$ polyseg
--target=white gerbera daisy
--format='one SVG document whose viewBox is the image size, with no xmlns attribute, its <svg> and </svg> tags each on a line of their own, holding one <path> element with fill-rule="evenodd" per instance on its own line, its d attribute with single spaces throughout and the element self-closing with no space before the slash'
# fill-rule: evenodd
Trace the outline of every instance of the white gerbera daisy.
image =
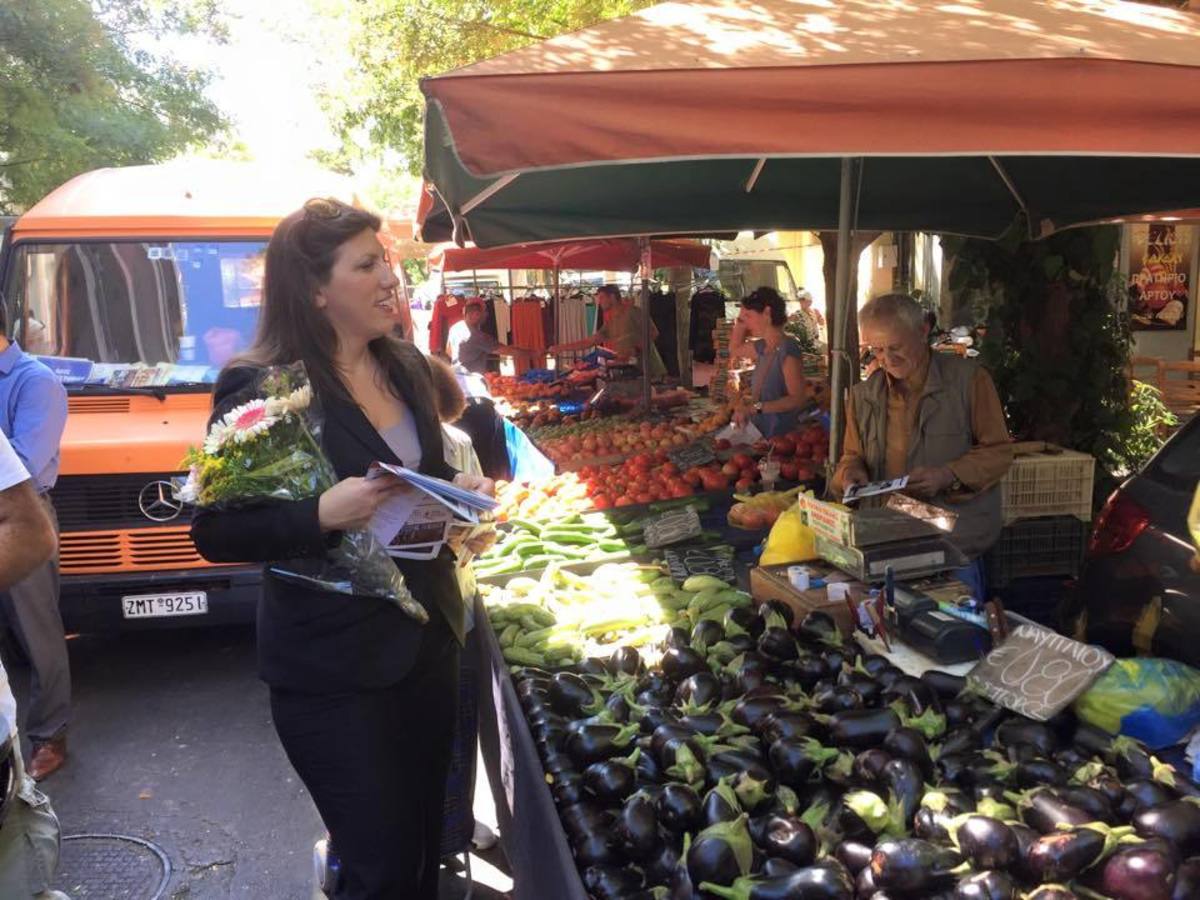
<svg viewBox="0 0 1200 900">
<path fill-rule="evenodd" d="M 237 407 L 224 417 L 224 424 L 230 431 L 229 437 L 237 443 L 245 443 L 268 431 L 277 421 L 277 417 L 268 414 L 266 400 L 257 399 Z"/>
<path fill-rule="evenodd" d="M 228 438 L 229 430 L 227 426 L 222 422 L 216 422 L 211 427 L 205 439 L 203 446 L 204 453 L 210 456 L 214 456 L 218 454 Z"/>
</svg>

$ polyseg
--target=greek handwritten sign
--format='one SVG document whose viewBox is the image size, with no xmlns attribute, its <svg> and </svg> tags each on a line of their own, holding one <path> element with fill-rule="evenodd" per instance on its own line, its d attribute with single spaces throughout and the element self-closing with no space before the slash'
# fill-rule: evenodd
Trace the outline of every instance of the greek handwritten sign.
<svg viewBox="0 0 1200 900">
<path fill-rule="evenodd" d="M 716 457 L 710 442 L 703 440 L 690 444 L 669 450 L 667 456 L 681 471 L 686 471 L 692 467 L 703 466 L 715 461 Z"/>
<path fill-rule="evenodd" d="M 692 575 L 703 574 L 712 575 L 723 580 L 732 585 L 738 583 L 733 563 L 734 552 L 732 547 L 721 545 L 704 548 L 665 549 L 664 555 L 672 578 L 680 584 Z"/>
<path fill-rule="evenodd" d="M 1102 649 L 1072 640 L 1040 626 L 1024 623 L 1015 628 L 1005 642 L 991 651 L 967 676 L 969 684 L 993 702 L 1015 712 L 1040 721 L 1048 720 L 1077 698 L 1113 663 L 1114 657 Z"/>
<path fill-rule="evenodd" d="M 703 532 L 698 514 L 691 505 L 684 508 L 667 512 L 646 524 L 644 531 L 645 542 L 648 547 L 656 549 L 696 538 Z"/>
</svg>

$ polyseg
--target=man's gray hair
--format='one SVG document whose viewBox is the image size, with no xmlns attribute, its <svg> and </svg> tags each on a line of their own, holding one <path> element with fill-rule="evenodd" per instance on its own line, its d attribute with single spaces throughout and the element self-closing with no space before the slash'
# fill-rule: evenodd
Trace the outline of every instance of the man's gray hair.
<svg viewBox="0 0 1200 900">
<path fill-rule="evenodd" d="M 921 306 L 909 295 L 901 293 L 887 293 L 875 297 L 862 307 L 859 312 L 859 321 L 879 323 L 896 322 L 916 332 L 922 331 L 925 323 L 925 313 Z"/>
</svg>

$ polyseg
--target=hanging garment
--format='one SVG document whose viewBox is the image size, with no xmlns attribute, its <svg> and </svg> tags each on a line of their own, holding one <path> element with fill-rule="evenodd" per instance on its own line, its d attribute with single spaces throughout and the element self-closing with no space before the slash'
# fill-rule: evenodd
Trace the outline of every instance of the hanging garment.
<svg viewBox="0 0 1200 900">
<path fill-rule="evenodd" d="M 495 317 L 496 327 L 496 337 L 501 343 L 506 345 L 511 343 L 510 337 L 511 333 L 510 324 L 510 305 L 504 298 L 498 298 L 493 305 L 493 313 Z"/>
<path fill-rule="evenodd" d="M 437 296 L 434 303 L 430 325 L 430 339 L 429 344 L 431 353 L 445 354 L 448 335 L 450 327 L 462 320 L 465 307 L 461 298 L 451 294 Z"/>
<path fill-rule="evenodd" d="M 498 301 L 493 297 L 488 296 L 485 300 L 485 317 L 483 321 L 480 325 L 481 330 L 494 338 L 499 338 L 495 308 Z"/>
<path fill-rule="evenodd" d="M 696 361 L 711 362 L 715 359 L 715 348 L 711 334 L 718 320 L 724 318 L 726 298 L 723 293 L 711 288 L 705 288 L 693 295 L 690 305 L 689 346 Z"/>
<path fill-rule="evenodd" d="M 582 294 L 575 293 L 564 297 L 559 301 L 557 343 L 572 343 L 589 337 L 591 333 L 587 328 L 586 301 Z"/>
<path fill-rule="evenodd" d="M 675 298 L 673 293 L 666 289 L 650 291 L 649 304 L 651 319 L 658 332 L 654 342 L 669 375 L 678 376 L 679 372 Z"/>
</svg>

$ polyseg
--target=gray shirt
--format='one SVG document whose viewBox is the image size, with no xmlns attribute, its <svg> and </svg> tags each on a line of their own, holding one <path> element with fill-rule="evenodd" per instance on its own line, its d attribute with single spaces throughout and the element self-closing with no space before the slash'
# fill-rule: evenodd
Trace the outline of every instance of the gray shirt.
<svg viewBox="0 0 1200 900">
<path fill-rule="evenodd" d="M 452 363 L 460 364 L 469 371 L 480 373 L 486 372 L 488 355 L 495 352 L 501 345 L 496 338 L 478 328 L 471 328 L 464 320 L 452 325 L 448 335 L 448 348 Z"/>
</svg>

